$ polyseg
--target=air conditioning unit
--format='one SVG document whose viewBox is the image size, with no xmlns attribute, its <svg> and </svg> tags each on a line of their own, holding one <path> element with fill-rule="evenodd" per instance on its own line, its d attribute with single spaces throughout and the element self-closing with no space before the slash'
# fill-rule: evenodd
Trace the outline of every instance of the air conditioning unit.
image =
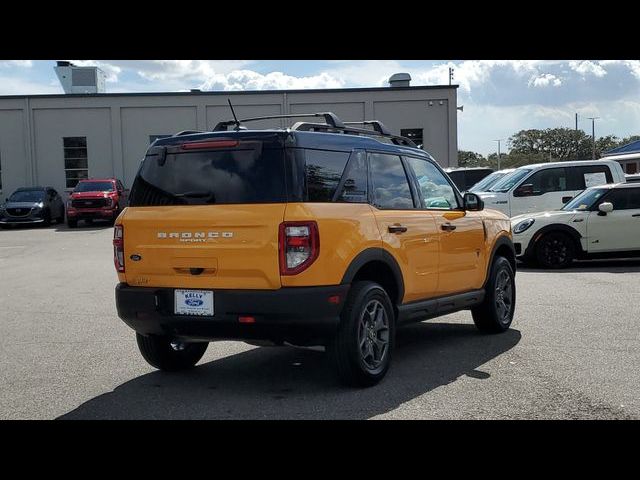
<svg viewBox="0 0 640 480">
<path fill-rule="evenodd" d="M 106 76 L 102 70 L 94 66 L 85 67 L 77 66 L 67 61 L 58 61 L 54 69 L 64 90 L 65 94 L 85 94 L 106 93 L 105 80 L 106 82 Z"/>
</svg>

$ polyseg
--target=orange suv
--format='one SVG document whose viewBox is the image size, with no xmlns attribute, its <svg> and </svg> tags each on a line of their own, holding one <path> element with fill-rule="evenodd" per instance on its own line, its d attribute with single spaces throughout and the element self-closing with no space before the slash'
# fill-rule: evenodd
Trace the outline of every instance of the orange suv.
<svg viewBox="0 0 640 480">
<path fill-rule="evenodd" d="M 483 332 L 502 332 L 509 328 L 515 309 L 515 259 L 510 223 L 505 214 L 483 209 L 483 201 L 472 192 L 462 196 L 434 159 L 407 139 L 393 135 L 379 122 L 343 122 L 331 113 L 307 114 L 325 119 L 322 123 L 298 122 L 290 128 L 275 130 L 248 130 L 242 124 L 254 119 L 222 122 L 211 132 L 183 132 L 150 145 L 132 187 L 129 206 L 118 217 L 114 231 L 114 260 L 120 282 L 115 289 L 118 316 L 136 332 L 139 349 L 149 364 L 162 370 L 178 370 L 192 367 L 201 359 L 210 341 L 234 338 L 254 344 L 324 345 L 342 380 L 351 385 L 368 386 L 381 381 L 391 364 L 396 327 L 469 308 L 476 326 Z"/>
</svg>

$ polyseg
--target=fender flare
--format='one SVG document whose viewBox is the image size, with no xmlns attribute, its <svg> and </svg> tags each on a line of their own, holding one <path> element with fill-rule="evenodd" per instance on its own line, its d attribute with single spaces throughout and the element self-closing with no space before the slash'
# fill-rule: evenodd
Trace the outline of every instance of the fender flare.
<svg viewBox="0 0 640 480">
<path fill-rule="evenodd" d="M 509 261 L 512 265 L 515 277 L 516 271 L 516 259 L 515 248 L 512 239 L 507 235 L 500 235 L 496 240 L 493 245 L 489 260 L 487 264 L 487 269 L 485 281 L 482 288 L 485 288 L 490 276 L 490 272 L 494 261 L 497 250 L 503 246 L 505 246 L 511 251 L 512 257 Z"/>
<path fill-rule="evenodd" d="M 537 243 L 542 236 L 552 231 L 559 231 L 567 234 L 573 239 L 579 255 L 586 253 L 583 248 L 581 241 L 582 235 L 574 228 L 568 225 L 562 224 L 551 224 L 543 227 L 537 231 L 536 231 L 531 240 L 527 249 L 527 255 L 533 255 Z"/>
<path fill-rule="evenodd" d="M 398 289 L 398 301 L 400 304 L 404 296 L 404 282 L 401 269 L 396 260 L 389 252 L 382 248 L 376 247 L 372 247 L 364 250 L 357 255 L 351 262 L 345 272 L 340 284 L 351 284 L 357 273 L 360 269 L 368 263 L 374 261 L 382 262 L 391 269 Z"/>
</svg>

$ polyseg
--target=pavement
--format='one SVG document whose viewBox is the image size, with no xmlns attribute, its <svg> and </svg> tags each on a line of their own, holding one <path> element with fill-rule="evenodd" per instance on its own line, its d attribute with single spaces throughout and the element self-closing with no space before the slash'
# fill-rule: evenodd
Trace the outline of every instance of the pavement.
<svg viewBox="0 0 640 480">
<path fill-rule="evenodd" d="M 523 268 L 518 270 L 516 315 L 511 330 L 499 335 L 482 335 L 475 329 L 469 312 L 460 312 L 400 329 L 392 367 L 382 383 L 369 389 L 351 389 L 339 385 L 323 351 L 286 347 L 255 347 L 240 342 L 212 342 L 197 368 L 181 373 L 162 373 L 147 365 L 138 352 L 134 334 L 116 315 L 113 290 L 118 280 L 112 263 L 111 226 L 97 224 L 76 229 L 58 226 L 0 230 L 0 419 L 640 419 L 640 326 L 638 310 L 640 295 L 640 259 L 581 262 L 567 271 L 547 271 Z"/>
</svg>

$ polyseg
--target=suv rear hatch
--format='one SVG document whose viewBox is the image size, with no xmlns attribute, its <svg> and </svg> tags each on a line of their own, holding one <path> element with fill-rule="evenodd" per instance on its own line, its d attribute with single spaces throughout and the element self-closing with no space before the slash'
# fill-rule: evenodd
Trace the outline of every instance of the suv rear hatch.
<svg viewBox="0 0 640 480">
<path fill-rule="evenodd" d="M 155 287 L 242 289 L 276 289 L 281 287 L 278 250 L 278 233 L 286 205 L 284 150 L 281 136 L 276 134 L 251 136 L 239 132 L 213 136 L 192 136 L 189 140 L 176 138 L 176 143 L 151 147 L 142 163 L 131 191 L 130 204 L 120 219 L 124 232 L 125 281 L 131 285 Z"/>
</svg>

